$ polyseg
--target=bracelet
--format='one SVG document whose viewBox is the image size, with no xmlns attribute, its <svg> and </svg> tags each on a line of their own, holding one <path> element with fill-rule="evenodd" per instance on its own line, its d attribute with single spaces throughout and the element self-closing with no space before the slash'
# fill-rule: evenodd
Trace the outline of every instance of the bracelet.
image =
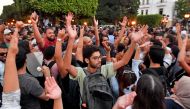
<svg viewBox="0 0 190 109">
<path fill-rule="evenodd" d="M 57 41 L 62 42 L 62 39 L 61 38 L 57 38 Z"/>
</svg>

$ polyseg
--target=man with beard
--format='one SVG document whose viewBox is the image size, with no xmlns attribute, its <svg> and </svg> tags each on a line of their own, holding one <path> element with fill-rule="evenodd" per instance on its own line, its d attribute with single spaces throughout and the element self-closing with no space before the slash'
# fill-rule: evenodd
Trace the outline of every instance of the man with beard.
<svg viewBox="0 0 190 109">
<path fill-rule="evenodd" d="M 30 18 L 31 19 L 34 32 L 34 36 L 41 51 L 43 52 L 46 48 L 50 46 L 54 46 L 56 42 L 55 33 L 54 35 L 54 30 L 51 28 L 46 28 L 44 34 L 43 33 L 43 38 L 42 38 L 37 25 L 38 21 L 38 16 L 35 11 L 34 14 L 33 12 Z M 62 39 L 58 39 L 56 40 L 60 40 Z"/>
</svg>

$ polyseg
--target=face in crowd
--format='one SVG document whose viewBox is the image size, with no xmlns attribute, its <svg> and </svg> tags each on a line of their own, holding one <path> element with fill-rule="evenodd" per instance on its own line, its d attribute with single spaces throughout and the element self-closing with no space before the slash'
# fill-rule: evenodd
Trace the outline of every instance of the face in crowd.
<svg viewBox="0 0 190 109">
<path fill-rule="evenodd" d="M 55 39 L 55 37 L 54 30 L 49 28 L 50 29 L 47 29 L 45 34 L 46 36 L 49 41 L 54 41 Z"/>
</svg>

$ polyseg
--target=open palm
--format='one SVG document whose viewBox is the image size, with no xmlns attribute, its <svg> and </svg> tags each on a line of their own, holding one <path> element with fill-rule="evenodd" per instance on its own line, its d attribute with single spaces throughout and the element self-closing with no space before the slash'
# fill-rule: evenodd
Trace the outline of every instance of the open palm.
<svg viewBox="0 0 190 109">
<path fill-rule="evenodd" d="M 55 77 L 47 77 L 45 83 L 45 87 L 47 91 L 47 96 L 52 99 L 57 99 L 61 97 L 61 90 L 59 86 L 57 84 L 54 78 Z"/>
</svg>

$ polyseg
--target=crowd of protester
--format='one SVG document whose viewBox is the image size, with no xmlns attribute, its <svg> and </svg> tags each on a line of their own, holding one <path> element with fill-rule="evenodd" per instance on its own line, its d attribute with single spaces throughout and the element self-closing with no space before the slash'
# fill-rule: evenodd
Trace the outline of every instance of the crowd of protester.
<svg viewBox="0 0 190 109">
<path fill-rule="evenodd" d="M 89 109 L 190 109 L 190 76 L 190 43 L 189 34 L 181 34 L 184 29 L 178 22 L 173 27 L 167 28 L 156 27 L 152 28 L 147 25 L 138 25 L 127 28 L 128 18 L 123 16 L 123 20 L 119 23 L 119 27 L 100 27 L 95 17 L 93 19 L 93 26 L 82 25 L 78 26 L 72 25 L 73 14 L 69 12 L 65 19 L 65 28 L 52 27 L 48 25 L 43 28 L 39 28 L 39 17 L 35 11 L 30 16 L 31 23 L 31 27 L 26 27 L 22 21 L 17 21 L 14 27 L 10 27 L 4 24 L 0 25 L 0 100 L 1 109 Z"/>
</svg>

